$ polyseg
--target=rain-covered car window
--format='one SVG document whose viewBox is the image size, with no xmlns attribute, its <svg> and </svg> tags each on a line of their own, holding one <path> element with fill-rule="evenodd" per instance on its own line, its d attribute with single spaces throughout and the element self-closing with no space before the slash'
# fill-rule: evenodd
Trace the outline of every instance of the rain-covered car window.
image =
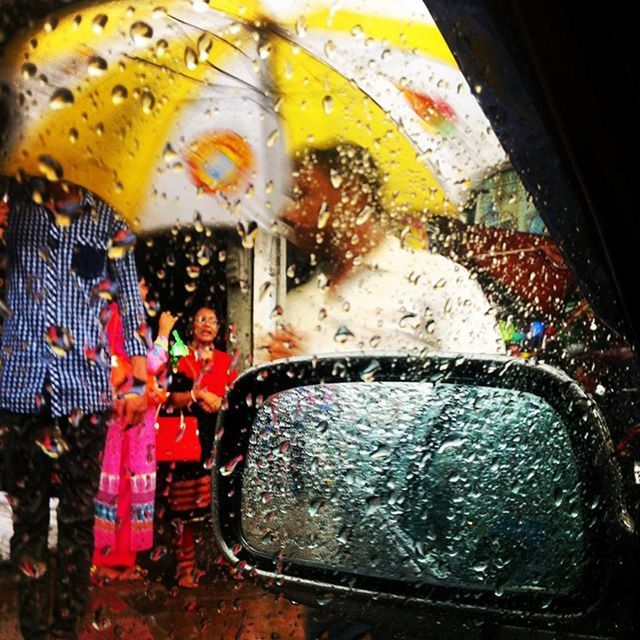
<svg viewBox="0 0 640 640">
<path fill-rule="evenodd" d="M 301 387 L 269 397 L 258 412 L 243 482 L 243 531 L 255 551 L 330 566 L 336 565 L 371 575 L 388 575 L 436 584 L 473 586 L 497 591 L 540 590 L 557 593 L 570 592 L 581 583 L 587 547 L 578 473 L 566 426 L 545 400 L 525 392 L 450 384 L 375 382 Z"/>
<path fill-rule="evenodd" d="M 171 374 L 193 340 L 193 316 L 203 304 L 215 310 L 220 324 L 214 347 L 229 354 L 234 371 L 288 356 L 364 351 L 486 353 L 555 364 L 577 379 L 602 407 L 631 484 L 635 462 L 638 372 L 633 352 L 596 317 L 475 98 L 484 88 L 469 85 L 422 0 L 168 0 L 164 2 L 121 0 L 18 0 L 0 3 L 0 315 L 5 331 L 29 326 L 7 300 L 7 276 L 13 264 L 4 247 L 16 225 L 7 217 L 17 193 L 31 206 L 43 204 L 42 184 L 76 184 L 112 206 L 137 236 L 134 258 L 149 288 L 136 340 L 156 335 L 163 311 L 179 318 L 168 340 Z M 505 414 L 491 429 L 476 432 L 464 420 L 451 432 L 422 422 L 424 441 L 404 426 L 360 451 L 331 430 L 290 436 L 291 446 L 255 436 L 252 473 L 257 473 L 262 453 L 289 467 L 293 478 L 282 490 L 289 507 L 255 536 L 254 546 L 271 552 L 294 539 L 303 559 L 314 560 L 315 542 L 288 527 L 301 513 L 320 529 L 320 540 L 338 532 L 332 547 L 347 567 L 376 574 L 382 561 L 341 542 L 341 529 L 352 525 L 351 539 L 365 540 L 369 525 L 385 513 L 398 524 L 397 567 L 404 579 L 419 577 L 490 588 L 570 590 L 579 578 L 585 552 L 579 508 L 572 516 L 577 492 L 574 469 L 555 461 L 572 459 L 561 424 L 544 405 L 533 407 L 540 420 L 513 442 L 498 434 L 510 424 Z M 231 582 L 218 560 L 206 514 L 195 524 L 194 541 L 209 609 L 202 611 L 185 589 L 195 586 L 197 570 L 179 585 L 173 544 L 184 528 L 168 504 L 173 467 L 158 474 L 153 545 L 137 556 L 146 578 L 134 584 L 130 600 L 167 611 L 159 626 L 172 634 L 181 624 L 168 619 L 172 601 L 194 630 L 214 626 L 213 619 L 239 634 L 242 625 L 303 638 L 302 609 L 269 600 L 266 606 L 243 581 Z M 373 482 L 371 514 L 357 523 L 326 521 L 331 495 L 320 492 L 318 510 L 297 500 L 298 463 L 313 464 L 315 448 L 335 443 L 363 460 L 360 474 L 341 486 L 336 504 L 364 494 L 361 483 Z M 20 333 L 0 357 L 37 345 L 61 360 L 87 346 L 79 388 L 88 389 L 98 367 L 108 365 L 111 354 L 71 340 L 69 330 L 48 312 L 46 329 L 29 341 Z M 474 461 L 502 467 L 517 458 L 518 490 L 528 495 L 529 522 L 512 521 L 513 496 L 495 501 L 496 480 Z M 84 297 L 96 306 L 118 302 L 112 280 L 78 281 L 77 260 L 49 273 L 77 279 Z M 12 524 L 2 449 L 7 427 L 0 423 L 0 558 L 7 561 Z M 120 625 L 109 590 L 95 589 L 90 633 Z M 24 274 L 30 309 L 38 309 L 48 291 L 28 267 Z M 477 390 L 479 401 L 531 406 L 534 400 Z M 54 212 L 55 236 L 68 237 L 77 221 L 65 211 Z M 35 260 L 49 261 L 58 246 L 50 239 L 28 249 Z M 463 518 L 473 522 L 476 507 L 486 513 L 485 530 L 455 528 Z M 323 466 L 328 491 L 342 472 L 338 459 Z M 451 504 L 425 500 L 424 491 L 440 493 L 450 487 Z M 471 562 L 467 568 L 451 557 L 462 539 Z M 51 545 L 55 544 L 57 496 L 51 495 Z M 436 538 L 436 555 L 415 538 Z M 207 450 L 199 469 L 208 474 L 213 460 Z M 546 559 L 531 548 L 537 544 L 554 549 Z M 424 483 L 414 482 L 420 464 L 429 471 Z M 431 528 L 441 510 L 454 518 Z M 414 408 L 397 396 L 398 405 L 413 417 Z M 426 511 L 416 517 L 410 505 L 424 502 Z M 496 559 L 511 552 L 508 566 L 497 566 Z M 82 249 L 88 268 L 100 263 Z M 486 536 L 496 541 L 487 561 Z M 131 235 L 125 233 L 126 251 L 134 251 Z M 543 430 L 547 437 L 538 443 L 531 435 Z M 462 441 L 437 453 L 445 441 Z M 455 483 L 449 466 L 460 468 Z"/>
</svg>

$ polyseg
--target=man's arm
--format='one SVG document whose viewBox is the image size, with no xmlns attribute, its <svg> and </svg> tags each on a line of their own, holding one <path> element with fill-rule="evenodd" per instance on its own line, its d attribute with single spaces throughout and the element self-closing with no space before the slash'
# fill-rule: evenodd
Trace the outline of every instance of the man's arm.
<svg viewBox="0 0 640 640">
<path fill-rule="evenodd" d="M 119 304 L 124 336 L 124 348 L 131 361 L 134 384 L 134 390 L 125 396 L 122 408 L 122 412 L 127 424 L 138 424 L 142 419 L 146 406 L 146 382 L 147 378 L 146 361 L 146 348 L 139 336 L 139 331 L 144 321 L 144 310 L 139 288 L 139 280 L 135 263 L 132 245 L 121 251 L 112 251 L 109 257 L 109 270 L 120 291 Z M 124 222 L 112 212 L 114 219 L 111 236 L 111 243 L 118 242 L 128 230 Z"/>
</svg>

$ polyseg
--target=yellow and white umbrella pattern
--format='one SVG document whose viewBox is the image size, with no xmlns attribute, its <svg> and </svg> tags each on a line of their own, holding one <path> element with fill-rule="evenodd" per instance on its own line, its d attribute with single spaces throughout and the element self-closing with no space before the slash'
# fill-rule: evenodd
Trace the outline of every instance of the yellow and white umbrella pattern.
<svg viewBox="0 0 640 640">
<path fill-rule="evenodd" d="M 390 211 L 453 213 L 468 199 L 471 188 L 508 160 L 430 15 L 420 0 L 262 0 L 168 0 L 163 4 L 115 0 L 71 5 L 10 40 L 0 63 L 5 97 L 10 107 L 10 132 L 0 156 L 0 170 L 7 175 L 21 171 L 68 179 L 90 188 L 123 212 L 139 231 L 161 229 L 199 217 L 206 224 L 234 225 L 239 217 L 268 226 L 287 201 L 293 155 L 306 146 L 324 147 L 342 140 L 368 148 L 382 173 L 383 202 Z"/>
</svg>

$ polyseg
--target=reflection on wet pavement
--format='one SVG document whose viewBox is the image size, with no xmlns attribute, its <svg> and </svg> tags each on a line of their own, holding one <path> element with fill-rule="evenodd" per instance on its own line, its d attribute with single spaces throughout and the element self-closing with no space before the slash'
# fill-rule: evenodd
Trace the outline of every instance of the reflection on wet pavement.
<svg viewBox="0 0 640 640">
<path fill-rule="evenodd" d="M 271 639 L 304 640 L 304 607 L 292 604 L 285 599 L 277 597 L 248 582 L 229 579 L 224 568 L 217 568 L 207 581 L 197 589 L 192 591 L 168 587 L 152 579 L 144 582 L 121 583 L 92 588 L 90 608 L 80 635 L 81 640 L 95 639 L 104 640 L 187 640 L 199 638 L 214 640 L 266 640 Z M 7 564 L 0 567 L 0 639 L 7 640 L 20 640 L 14 597 L 15 598 L 16 575 Z"/>
</svg>

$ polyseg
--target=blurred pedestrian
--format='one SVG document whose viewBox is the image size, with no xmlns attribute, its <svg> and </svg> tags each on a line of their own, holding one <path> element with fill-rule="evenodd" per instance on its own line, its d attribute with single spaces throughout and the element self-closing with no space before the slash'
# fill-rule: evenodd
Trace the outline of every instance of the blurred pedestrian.
<svg viewBox="0 0 640 640">
<path fill-rule="evenodd" d="M 211 475 L 209 462 L 213 448 L 216 417 L 228 389 L 236 377 L 230 355 L 215 348 L 214 343 L 220 328 L 217 316 L 213 309 L 203 307 L 196 312 L 192 324 L 192 339 L 188 353 L 179 360 L 170 388 L 170 395 L 167 405 L 187 416 L 196 416 L 201 453 L 198 462 L 177 462 L 168 473 L 167 483 L 170 514 L 176 526 L 175 549 L 177 564 L 176 579 L 179 586 L 187 588 L 195 588 L 203 574 L 196 566 L 194 531 L 194 522 L 208 520 L 211 503 Z"/>
<path fill-rule="evenodd" d="M 7 248 L 6 293 L 7 310 L 1 339 L 0 394 L 1 421 L 8 427 L 6 457 L 8 487 L 14 514 L 14 531 L 10 552 L 21 576 L 18 591 L 20 625 L 24 638 L 77 638 L 76 626 L 86 606 L 93 542 L 94 497 L 97 491 L 100 471 L 98 459 L 105 442 L 106 420 L 113 404 L 109 381 L 110 363 L 102 324 L 107 304 L 101 290 L 118 287 L 124 335 L 124 349 L 131 362 L 133 386 L 123 399 L 119 410 L 127 426 L 137 424 L 144 414 L 146 373 L 145 348 L 136 335 L 144 316 L 132 250 L 135 238 L 112 208 L 89 191 L 70 182 L 28 178 L 11 184 L 7 192 L 7 228 L 4 235 Z M 58 538 L 52 622 L 50 618 L 50 585 L 47 541 L 50 496 L 55 485 L 58 498 Z"/>
<path fill-rule="evenodd" d="M 156 481 L 156 439 L 155 426 L 157 410 L 167 399 L 166 387 L 169 336 L 177 318 L 167 311 L 160 315 L 158 335 L 147 355 L 147 407 L 142 421 L 134 426 L 127 426 L 116 411 L 109 421 L 98 494 L 96 500 L 96 515 L 94 531 L 95 543 L 93 558 L 93 575 L 95 580 L 136 580 L 144 577 L 144 572 L 136 563 L 137 552 L 153 547 L 153 530 Z M 107 327 L 112 360 L 111 383 L 117 398 L 116 403 L 131 390 L 133 383 L 130 360 L 125 353 L 121 317 L 116 303 L 110 305 L 111 315 Z M 140 286 L 143 301 L 148 291 L 145 281 L 141 279 Z"/>
<path fill-rule="evenodd" d="M 381 177 L 371 154 L 365 149 L 349 142 L 324 149 L 308 148 L 301 153 L 294 171 L 293 204 L 282 212 L 281 218 L 289 227 L 292 242 L 313 257 L 317 267 L 310 280 L 287 292 L 280 329 L 271 336 L 258 336 L 258 345 L 267 348 L 270 360 L 302 353 L 311 354 L 374 349 L 413 352 L 504 353 L 504 346 L 492 307 L 477 282 L 464 267 L 442 255 L 428 251 L 426 244 L 403 242 L 383 206 L 380 193 Z"/>
</svg>

